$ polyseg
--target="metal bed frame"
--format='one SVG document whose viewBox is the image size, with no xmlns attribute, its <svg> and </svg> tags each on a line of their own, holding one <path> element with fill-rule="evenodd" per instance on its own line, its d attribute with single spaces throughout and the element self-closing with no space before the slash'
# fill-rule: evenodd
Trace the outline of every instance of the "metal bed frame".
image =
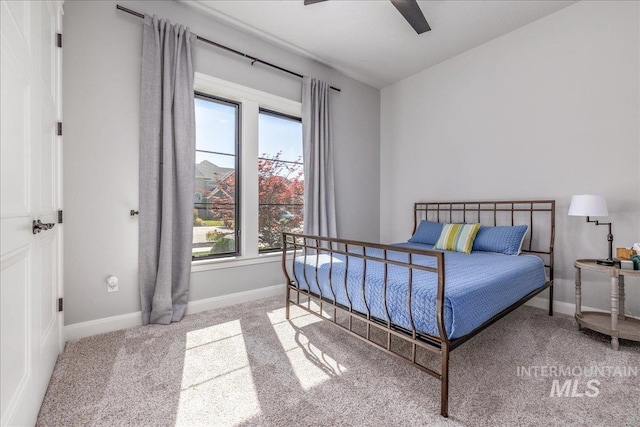
<svg viewBox="0 0 640 427">
<path fill-rule="evenodd" d="M 553 288 L 555 217 L 555 200 L 533 200 L 524 201 L 420 202 L 414 204 L 414 233 L 421 219 L 426 219 L 436 222 L 478 222 L 484 225 L 529 225 L 529 230 L 523 244 L 522 252 L 537 255 L 542 259 L 547 270 L 547 280 L 543 286 L 533 291 L 488 320 L 468 334 L 455 339 L 449 339 L 444 325 L 445 272 L 445 252 L 434 250 L 422 250 L 349 240 L 283 232 L 283 245 L 282 268 L 287 282 L 286 291 L 286 319 L 290 318 L 290 306 L 293 304 L 338 326 L 350 334 L 365 341 L 386 353 L 397 357 L 441 381 L 440 412 L 443 417 L 448 417 L 449 353 L 453 350 L 545 289 L 549 289 L 548 315 L 553 315 Z M 411 303 L 414 270 L 426 271 L 437 275 L 436 317 L 439 337 L 416 332 Z M 361 286 L 367 313 L 362 313 L 354 310 L 347 291 L 348 307 L 335 301 L 334 286 L 332 279 L 333 255 L 344 255 L 347 271 L 350 258 L 362 259 L 364 263 Z M 407 306 L 412 329 L 408 330 L 391 323 L 386 299 L 389 264 L 408 268 Z M 297 257 L 304 256 L 305 266 L 308 257 L 316 257 L 316 264 L 321 253 L 330 255 L 329 276 L 331 295 L 323 295 L 319 285 L 320 294 L 299 288 L 294 263 Z M 384 304 L 387 316 L 386 321 L 372 317 L 365 297 L 367 260 L 384 264 L 383 282 Z M 440 356 L 441 367 L 440 372 L 420 364 L 416 359 L 417 346 Z M 411 356 L 407 357 L 391 349 L 391 336 L 398 337 L 411 345 Z M 436 268 L 413 263 L 416 255 L 432 257 L 436 262 Z M 371 327 L 386 332 L 386 345 L 373 341 L 371 335 Z M 388 260 L 388 252 L 407 253 L 407 261 Z M 364 323 L 367 329 L 363 335 L 353 330 L 353 319 Z M 382 251 L 383 257 L 368 255 L 366 249 L 377 249 Z M 347 316 L 348 321 L 344 324 L 337 320 L 337 311 Z M 333 309 L 333 315 L 328 317 L 322 309 Z M 305 267 L 303 271 L 305 283 L 309 283 Z M 347 275 L 345 270 L 343 287 L 347 288 Z M 288 270 L 287 261 L 291 253 L 290 265 Z M 306 297 L 306 302 L 301 302 L 300 296 Z M 315 279 L 317 284 L 318 276 L 316 268 Z M 312 309 L 311 301 L 316 303 Z"/>
</svg>

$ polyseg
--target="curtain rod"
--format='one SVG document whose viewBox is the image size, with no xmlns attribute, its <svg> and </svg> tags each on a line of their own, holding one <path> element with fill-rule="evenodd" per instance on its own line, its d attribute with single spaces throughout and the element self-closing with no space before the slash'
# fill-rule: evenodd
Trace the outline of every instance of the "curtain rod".
<svg viewBox="0 0 640 427">
<path fill-rule="evenodd" d="M 279 70 L 286 73 L 302 78 L 304 77 L 303 75 L 265 61 L 234 49 L 229 47 L 199 36 L 197 36 L 197 40 L 201 41 L 227 51 L 243 57 L 247 58 L 251 60 L 251 65 L 257 62 Z M 127 8 L 120 5 L 116 5 L 117 9 L 135 16 L 139 18 L 144 19 L 144 14 Z M 341 92 L 341 89 L 331 86 L 329 87 L 337 92 Z"/>
</svg>

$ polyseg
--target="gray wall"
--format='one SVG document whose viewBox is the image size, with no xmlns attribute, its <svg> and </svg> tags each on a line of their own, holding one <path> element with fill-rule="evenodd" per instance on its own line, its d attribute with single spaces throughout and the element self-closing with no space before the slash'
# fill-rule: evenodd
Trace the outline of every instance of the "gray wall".
<svg viewBox="0 0 640 427">
<path fill-rule="evenodd" d="M 606 257 L 606 228 L 587 224 L 584 218 L 566 216 L 572 194 L 602 194 L 607 198 L 616 246 L 628 246 L 640 240 L 639 21 L 639 2 L 580 2 L 383 89 L 381 105 L 381 241 L 405 241 L 411 232 L 412 202 L 422 200 L 474 200 L 552 198 L 557 200 L 556 257 L 556 296 L 559 301 L 574 303 L 574 259 Z M 606 276 L 584 273 L 583 305 L 608 309 L 610 288 Z M 640 287 L 637 280 L 627 280 L 627 310 L 636 316 L 640 316 Z"/>
<path fill-rule="evenodd" d="M 127 212 L 138 205 L 138 143 L 139 93 L 142 20 L 116 10 L 114 1 L 66 1 L 64 7 L 64 158 L 65 262 L 64 267 L 65 325 L 134 312 L 140 310 L 137 280 L 137 217 L 131 218 Z M 187 25 L 198 34 L 299 72 L 321 78 L 342 89 L 341 93 L 332 92 L 333 123 L 338 229 L 341 237 L 377 241 L 379 237 L 380 92 L 316 62 L 301 57 L 205 17 L 178 3 L 170 1 L 121 1 L 117 4 Z M 301 83 L 299 79 L 259 65 L 251 66 L 250 62 L 207 45 L 198 43 L 195 54 L 196 71 L 294 100 L 300 100 Z M 270 263 L 193 273 L 190 300 L 196 300 L 283 283 L 279 263 Z M 105 278 L 112 273 L 120 278 L 120 292 L 107 293 Z"/>
</svg>

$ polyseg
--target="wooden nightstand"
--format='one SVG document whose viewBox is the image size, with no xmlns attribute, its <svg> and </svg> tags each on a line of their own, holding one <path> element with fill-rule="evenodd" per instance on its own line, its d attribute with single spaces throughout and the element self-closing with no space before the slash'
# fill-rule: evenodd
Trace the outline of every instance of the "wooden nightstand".
<svg viewBox="0 0 640 427">
<path fill-rule="evenodd" d="M 640 320 L 626 317 L 624 307 L 625 298 L 624 289 L 624 276 L 631 276 L 640 277 L 640 270 L 624 270 L 611 266 L 598 265 L 594 259 L 575 260 L 575 277 L 576 309 L 575 318 L 580 326 L 611 336 L 611 345 L 614 350 L 618 350 L 619 344 L 619 338 L 635 341 L 640 341 Z M 590 311 L 582 312 L 581 307 L 581 270 L 595 271 L 609 275 L 611 279 L 611 313 Z"/>
</svg>

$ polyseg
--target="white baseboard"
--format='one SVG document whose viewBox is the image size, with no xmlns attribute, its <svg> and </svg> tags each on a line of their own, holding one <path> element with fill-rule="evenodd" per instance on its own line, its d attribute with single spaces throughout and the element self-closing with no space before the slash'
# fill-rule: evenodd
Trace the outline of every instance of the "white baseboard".
<svg viewBox="0 0 640 427">
<path fill-rule="evenodd" d="M 554 313 L 557 313 L 572 316 L 572 318 L 575 314 L 575 304 L 559 301 L 553 301 L 553 309 Z M 548 298 L 540 297 L 539 296 L 531 299 L 525 305 L 546 310 L 548 309 Z M 582 306 L 582 311 L 607 312 L 608 311 L 591 307 Z M 627 314 L 627 317 L 636 318 L 638 317 L 631 316 Z"/>
<path fill-rule="evenodd" d="M 86 337 L 142 325 L 141 312 L 135 312 L 121 315 L 68 325 L 64 327 L 64 333 L 65 341 L 76 340 Z M 285 284 L 273 286 L 216 297 L 193 301 L 189 301 L 186 312 L 187 315 L 209 310 L 279 295 L 284 296 Z M 575 315 L 575 304 L 558 301 L 554 301 L 554 312 L 571 316 Z M 548 309 L 548 299 L 543 297 L 535 297 L 526 303 L 526 305 L 542 309 Z M 588 307 L 582 307 L 582 311 L 591 311 L 604 312 L 604 310 Z"/>
<path fill-rule="evenodd" d="M 142 312 L 136 312 L 68 325 L 64 327 L 64 337 L 65 341 L 76 340 L 86 337 L 128 328 L 142 325 Z M 189 302 L 186 311 L 187 315 L 218 308 L 237 304 L 274 296 L 281 295 L 284 302 L 285 285 L 283 284 L 253 290 L 199 300 Z"/>
<path fill-rule="evenodd" d="M 76 340 L 90 336 L 142 325 L 142 314 L 139 310 L 138 312 L 98 319 L 90 321 L 72 324 L 64 326 L 63 333 L 65 342 L 73 340 Z"/>
<path fill-rule="evenodd" d="M 281 284 L 263 288 L 216 297 L 193 301 L 189 302 L 187 308 L 186 313 L 187 315 L 209 310 L 226 306 L 238 304 L 251 301 L 281 295 L 284 303 L 285 299 L 285 285 Z"/>
<path fill-rule="evenodd" d="M 575 313 L 575 304 L 558 301 L 553 301 L 553 309 L 554 313 L 563 314 L 573 316 Z M 531 306 L 537 308 L 548 310 L 548 298 L 541 297 L 537 296 L 528 301 L 525 305 Z M 585 307 L 584 306 L 583 310 L 596 311 L 603 311 L 597 309 Z"/>
</svg>

